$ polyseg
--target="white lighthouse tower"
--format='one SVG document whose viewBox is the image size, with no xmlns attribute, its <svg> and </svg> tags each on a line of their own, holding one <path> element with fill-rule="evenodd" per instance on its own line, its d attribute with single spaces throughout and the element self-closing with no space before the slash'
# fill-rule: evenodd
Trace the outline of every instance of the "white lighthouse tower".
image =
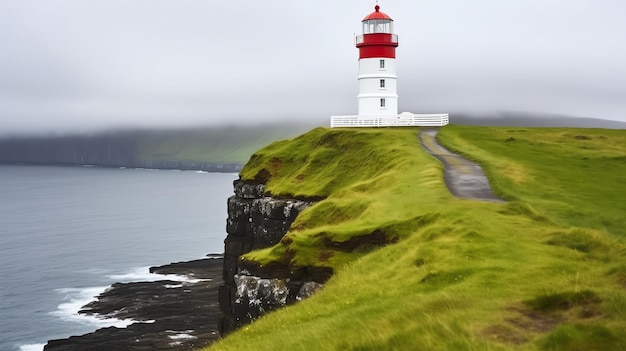
<svg viewBox="0 0 626 351">
<path fill-rule="evenodd" d="M 362 34 L 356 37 L 356 46 L 359 51 L 359 69 L 358 80 L 359 84 L 358 103 L 358 115 L 346 116 L 331 116 L 331 127 L 376 127 L 399 126 L 442 126 L 448 124 L 448 114 L 415 114 L 408 112 L 398 113 L 397 77 L 396 72 L 396 49 L 398 45 L 398 37 L 394 32 L 394 22 L 391 17 L 380 11 L 380 7 L 377 3 L 374 11 L 365 17 L 362 21 Z"/>
<path fill-rule="evenodd" d="M 364 18 L 362 22 L 363 34 L 356 37 L 356 46 L 359 50 L 359 75 L 358 116 L 393 116 L 398 115 L 398 103 L 396 66 L 395 62 L 398 37 L 393 32 L 393 20 L 386 14 L 380 11 L 380 6 L 376 5 L 375 11 Z"/>
</svg>

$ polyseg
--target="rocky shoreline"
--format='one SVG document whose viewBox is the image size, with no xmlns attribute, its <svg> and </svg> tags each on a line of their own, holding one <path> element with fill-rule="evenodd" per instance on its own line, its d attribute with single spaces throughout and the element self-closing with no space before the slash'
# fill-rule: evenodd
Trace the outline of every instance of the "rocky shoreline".
<svg viewBox="0 0 626 351">
<path fill-rule="evenodd" d="M 100 295 L 97 300 L 83 307 L 80 314 L 101 316 L 105 318 L 130 319 L 138 321 L 125 328 L 107 327 L 85 335 L 47 341 L 44 351 L 94 351 L 108 350 L 127 351 L 162 350 L 192 350 L 206 346 L 220 338 L 218 327 L 220 310 L 218 303 L 218 289 L 222 283 L 223 259 L 222 255 L 210 255 L 209 258 L 171 264 L 150 268 L 150 273 L 184 275 L 190 279 L 186 282 L 163 280 L 147 282 L 116 283 Z"/>
</svg>

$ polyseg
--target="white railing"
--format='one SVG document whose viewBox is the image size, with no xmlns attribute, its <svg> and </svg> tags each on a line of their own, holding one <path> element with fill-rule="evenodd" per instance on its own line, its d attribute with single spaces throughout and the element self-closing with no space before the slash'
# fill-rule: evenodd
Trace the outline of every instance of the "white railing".
<svg viewBox="0 0 626 351">
<path fill-rule="evenodd" d="M 392 116 L 360 116 L 356 115 L 350 116 L 331 116 L 331 128 L 348 127 L 389 127 L 412 126 L 446 126 L 449 122 L 449 114 L 423 114 L 401 113 L 403 114 Z"/>
</svg>

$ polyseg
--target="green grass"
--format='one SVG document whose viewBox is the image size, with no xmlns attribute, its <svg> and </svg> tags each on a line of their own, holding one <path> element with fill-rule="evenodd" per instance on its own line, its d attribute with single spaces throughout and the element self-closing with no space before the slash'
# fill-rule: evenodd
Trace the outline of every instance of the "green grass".
<svg viewBox="0 0 626 351">
<path fill-rule="evenodd" d="M 498 193 L 511 200 L 519 199 L 531 205 L 540 212 L 549 212 L 553 218 L 563 225 L 590 227 L 605 230 L 619 238 L 626 239 L 626 218 L 624 205 L 626 196 L 625 176 L 626 162 L 626 132 L 619 130 L 565 128 L 483 128 L 455 126 L 442 129 L 439 138 L 441 142 L 483 164 Z"/>
<path fill-rule="evenodd" d="M 415 129 L 339 130 L 317 129 L 290 141 L 277 142 L 257 152 L 240 173 L 245 180 L 267 181 L 267 189 L 273 196 L 322 198 L 317 204 L 304 211 L 278 246 L 246 255 L 246 260 L 263 264 L 279 262 L 292 267 L 318 266 L 334 268 L 335 274 L 320 292 L 308 300 L 267 315 L 213 345 L 209 350 L 620 350 L 626 346 L 626 250 L 624 246 L 625 189 L 620 183 L 626 173 L 626 131 L 555 129 L 515 129 L 448 126 L 440 131 L 441 142 L 483 164 L 497 192 L 511 201 L 501 204 L 454 199 L 443 185 L 441 163 L 421 150 Z M 382 234 L 389 244 L 373 249 L 384 242 L 365 243 L 362 248 L 349 244 L 374 233 Z"/>
<path fill-rule="evenodd" d="M 425 202 L 443 201 L 453 199 L 446 190 L 440 177 L 440 167 L 418 148 L 415 130 L 406 129 L 390 130 L 368 130 L 350 131 L 319 128 L 293 140 L 277 142 L 253 155 L 240 174 L 244 180 L 267 182 L 266 190 L 276 197 L 325 198 L 302 213 L 292 226 L 290 233 L 281 241 L 281 245 L 247 255 L 247 259 L 263 265 L 270 262 L 284 262 L 293 268 L 313 266 L 338 267 L 362 255 L 364 250 L 401 239 L 409 234 L 406 229 L 431 220 L 432 215 L 415 210 Z M 380 237 L 356 252 L 342 247 L 354 245 L 347 241 L 370 236 L 377 231 L 373 236 Z M 405 196 L 418 189 L 421 198 Z M 415 181 L 416 171 L 421 180 L 420 185 Z M 319 259 L 321 253 L 329 258 L 323 260 Z M 385 218 L 383 223 L 379 217 L 382 213 Z"/>
</svg>

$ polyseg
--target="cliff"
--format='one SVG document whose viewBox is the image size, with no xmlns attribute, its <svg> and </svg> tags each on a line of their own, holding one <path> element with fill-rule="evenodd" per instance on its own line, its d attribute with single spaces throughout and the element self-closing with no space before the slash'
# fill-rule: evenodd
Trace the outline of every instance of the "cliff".
<svg viewBox="0 0 626 351">
<path fill-rule="evenodd" d="M 237 179 L 234 183 L 235 195 L 228 199 L 227 237 L 225 241 L 224 270 L 224 283 L 220 287 L 219 299 L 222 318 L 220 325 L 220 333 L 228 333 L 256 319 L 265 313 L 292 303 L 310 295 L 329 277 L 328 273 L 323 277 L 315 277 L 303 274 L 293 279 L 286 272 L 267 270 L 260 272 L 250 270 L 238 258 L 251 251 L 274 246 L 281 240 L 301 211 L 310 206 L 313 202 L 294 199 L 273 198 L 264 194 L 264 184 L 249 184 Z M 317 278 L 318 282 L 310 281 Z"/>
<path fill-rule="evenodd" d="M 444 184 L 442 164 L 422 149 L 415 129 L 314 130 L 295 139 L 273 143 L 255 153 L 243 168 L 229 204 L 227 251 L 229 256 L 220 293 L 224 330 L 241 326 L 270 310 L 274 311 L 236 331 L 212 346 L 211 350 L 272 349 L 339 350 L 368 349 L 615 350 L 624 349 L 626 341 L 623 331 L 626 326 L 626 228 L 623 176 L 626 172 L 626 131 L 590 129 L 490 128 L 448 126 L 439 131 L 440 142 L 480 163 L 500 196 L 508 203 L 486 203 L 453 198 Z M 317 292 L 305 301 L 280 310 L 275 307 L 306 297 L 305 282 L 316 283 Z M 287 209 L 291 204 L 299 209 L 295 220 Z"/>
<path fill-rule="evenodd" d="M 319 128 L 290 141 L 276 142 L 254 154 L 241 172 L 241 178 L 234 183 L 234 195 L 228 201 L 227 237 L 225 243 L 224 285 L 220 288 L 220 304 L 223 317 L 221 331 L 227 333 L 249 323 L 265 313 L 306 298 L 322 287 L 336 269 L 376 248 L 398 241 L 400 234 L 398 227 L 429 220 L 421 217 L 414 219 L 407 207 L 391 212 L 384 224 L 378 222 L 368 223 L 368 211 L 377 211 L 390 190 L 367 185 L 379 183 L 381 176 L 391 182 L 403 173 L 403 161 L 393 156 L 400 151 L 414 153 L 413 143 L 416 139 L 414 133 L 408 130 L 387 131 L 377 130 L 362 131 L 330 130 Z M 353 146 L 374 144 L 376 139 L 386 140 L 377 147 L 364 149 Z M 389 144 L 386 135 L 397 136 L 396 141 Z M 391 198 L 387 205 L 393 208 L 395 200 Z M 398 194 L 402 188 L 391 188 Z M 359 165 L 353 169 L 350 164 Z M 304 243 L 298 238 L 306 238 Z"/>
</svg>

